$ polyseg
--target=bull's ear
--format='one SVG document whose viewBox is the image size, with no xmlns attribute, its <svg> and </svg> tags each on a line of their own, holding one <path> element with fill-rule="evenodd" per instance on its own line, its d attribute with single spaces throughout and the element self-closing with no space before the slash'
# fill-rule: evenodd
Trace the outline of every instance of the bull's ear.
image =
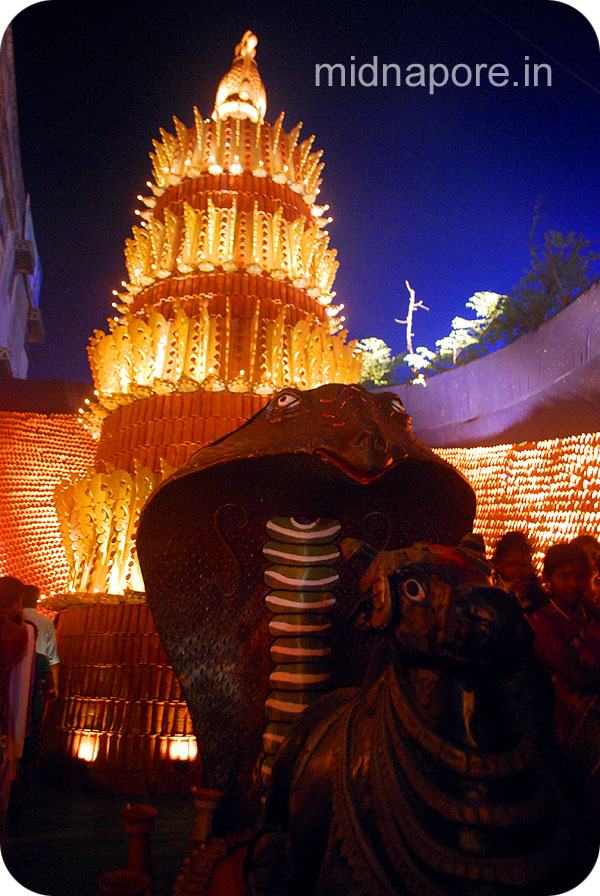
<svg viewBox="0 0 600 896">
<path fill-rule="evenodd" d="M 376 555 L 375 550 L 365 543 L 357 539 L 351 538 L 343 538 L 340 545 L 343 558 L 360 579 L 366 572 Z"/>
<path fill-rule="evenodd" d="M 350 622 L 358 629 L 363 631 L 368 630 L 372 630 L 374 626 L 372 620 L 374 610 L 372 598 L 367 598 L 359 603 L 359 604 L 353 612 L 350 618 Z"/>
</svg>

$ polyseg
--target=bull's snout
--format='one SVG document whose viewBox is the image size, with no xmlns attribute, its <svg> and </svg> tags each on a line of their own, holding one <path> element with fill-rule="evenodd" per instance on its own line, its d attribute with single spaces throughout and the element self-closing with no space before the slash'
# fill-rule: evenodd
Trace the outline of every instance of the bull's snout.
<svg viewBox="0 0 600 896">
<path fill-rule="evenodd" d="M 452 631 L 451 639 L 454 643 L 454 649 L 463 654 L 465 662 L 473 662 L 481 669 L 487 668 L 495 674 L 508 674 L 519 665 L 525 653 L 531 646 L 531 630 L 514 595 L 496 587 L 478 586 L 457 596 L 450 614 L 449 625 Z"/>
<path fill-rule="evenodd" d="M 489 628 L 499 624 L 499 613 L 497 609 L 501 608 L 503 599 L 507 596 L 506 592 L 499 588 L 483 586 L 478 586 L 460 595 L 455 602 L 455 612 L 458 618 Z"/>
</svg>

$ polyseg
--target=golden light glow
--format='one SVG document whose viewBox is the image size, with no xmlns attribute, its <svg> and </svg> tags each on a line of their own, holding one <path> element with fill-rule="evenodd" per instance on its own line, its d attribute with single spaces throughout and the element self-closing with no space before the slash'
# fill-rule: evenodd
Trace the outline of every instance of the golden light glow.
<svg viewBox="0 0 600 896">
<path fill-rule="evenodd" d="M 262 178 L 270 177 L 277 183 L 286 183 L 310 205 L 314 203 L 319 191 L 323 166 L 321 161 L 322 151 L 311 152 L 314 135 L 298 143 L 302 122 L 295 126 L 288 135 L 282 128 L 284 113 L 282 112 L 274 124 L 244 118 L 228 117 L 223 120 L 204 120 L 194 106 L 194 126 L 189 128 L 174 116 L 175 136 L 160 128 L 161 141 L 153 140 L 154 150 L 151 154 L 154 182 L 147 182 L 153 196 L 139 200 L 148 208 L 153 208 L 152 201 L 162 196 L 166 189 L 203 174 L 218 175 L 238 164 L 243 171 Z"/>
<path fill-rule="evenodd" d="M 246 31 L 235 49 L 235 57 L 230 70 L 222 79 L 218 88 L 213 116 L 214 120 L 232 118 L 248 118 L 255 122 L 263 120 L 266 110 L 266 94 L 255 61 L 257 38 L 251 31 Z"/>
<path fill-rule="evenodd" d="M 194 317 L 190 317 L 182 301 L 173 301 L 168 318 L 156 310 L 136 315 L 127 313 L 104 334 L 97 330 L 87 349 L 99 403 L 105 411 L 98 411 L 93 405 L 80 415 L 89 426 L 95 420 L 99 423 L 107 410 L 154 393 L 189 391 L 199 388 L 264 394 L 293 383 L 308 390 L 326 382 L 355 382 L 360 374 L 360 357 L 353 342 L 345 345 L 345 332 L 341 337 L 330 334 L 327 325 L 315 319 L 289 324 L 285 308 L 273 320 L 267 317 L 259 299 L 255 299 L 253 314 L 235 321 L 238 354 L 233 359 L 228 339 L 232 332 L 234 316 L 230 303 L 226 306 L 225 315 L 210 313 L 208 301 L 201 304 Z"/>
<path fill-rule="evenodd" d="M 68 573 L 67 561 L 61 542 L 57 517 L 52 498 L 54 489 L 61 478 L 81 476 L 94 460 L 95 444 L 72 415 L 64 414 L 49 415 L 0 411 L 0 575 L 18 575 L 23 581 L 36 583 L 46 593 L 63 590 Z"/>
<path fill-rule="evenodd" d="M 266 98 L 254 60 L 257 38 L 247 31 L 237 48 L 231 71 L 220 83 L 213 119 L 203 119 L 196 108 L 192 129 L 175 118 L 175 135 L 162 130 L 151 157 L 155 182 L 148 181 L 152 196 L 138 195 L 140 223 L 125 244 L 125 259 L 129 277 L 113 304 L 123 316 L 108 318 L 108 333 L 95 331 L 88 350 L 98 400 L 80 414 L 92 437 L 99 438 L 104 417 L 118 406 L 155 394 L 199 389 L 265 395 L 290 383 L 309 389 L 326 382 L 355 382 L 360 374 L 360 357 L 355 343 L 344 344 L 347 336 L 332 287 L 338 265 L 336 250 L 329 247 L 327 205 L 314 204 L 320 190 L 321 152 L 312 152 L 313 136 L 299 143 L 301 122 L 288 135 L 283 129 L 283 112 L 272 126 L 263 120 Z M 245 103 L 257 113 L 241 113 Z"/>
<path fill-rule="evenodd" d="M 291 220 L 284 218 L 282 203 L 277 204 L 274 213 L 259 210 L 258 200 L 249 211 L 239 211 L 234 196 L 231 206 L 217 206 L 209 196 L 205 208 L 194 208 L 184 199 L 181 216 L 164 209 L 164 220 L 151 216 L 146 227 L 133 227 L 133 236 L 126 241 L 125 256 L 130 282 L 124 284 L 127 294 L 119 296 L 126 303 L 130 303 L 133 297 L 158 280 L 174 275 L 222 270 L 261 273 L 288 280 L 300 288 L 304 288 L 323 305 L 328 305 L 332 298 L 331 289 L 337 270 L 336 250 L 328 248 L 328 235 L 319 227 L 320 221 L 313 222 L 300 215 Z"/>
<path fill-rule="evenodd" d="M 534 560 L 539 571 L 546 551 L 553 543 L 569 540 L 581 533 L 600 534 L 600 433 L 573 436 L 568 438 L 501 446 L 463 449 L 437 449 L 438 453 L 462 472 L 474 488 L 477 496 L 477 515 L 474 528 L 483 535 L 490 555 L 496 542 L 504 532 L 516 529 L 526 531 L 536 545 Z"/>
<path fill-rule="evenodd" d="M 98 733 L 94 732 L 83 732 L 79 735 L 79 739 L 75 738 L 74 745 L 76 745 L 75 754 L 77 758 L 87 762 L 94 762 L 97 758 L 99 746 Z"/>
<path fill-rule="evenodd" d="M 196 738 L 192 737 L 173 737 L 169 738 L 168 756 L 171 760 L 190 761 L 195 760 L 198 754 L 198 750 Z"/>
</svg>

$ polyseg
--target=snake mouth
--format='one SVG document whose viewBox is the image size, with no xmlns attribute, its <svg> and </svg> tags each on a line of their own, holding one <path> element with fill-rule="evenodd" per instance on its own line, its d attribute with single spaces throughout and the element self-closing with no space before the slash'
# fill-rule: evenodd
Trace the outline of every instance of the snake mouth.
<svg viewBox="0 0 600 896">
<path fill-rule="evenodd" d="M 341 472 L 356 482 L 363 485 L 367 485 L 378 480 L 389 472 L 398 462 L 392 457 L 388 457 L 384 464 L 371 469 L 361 470 L 343 458 L 322 448 L 317 448 L 314 453 L 326 463 L 331 463 Z"/>
</svg>

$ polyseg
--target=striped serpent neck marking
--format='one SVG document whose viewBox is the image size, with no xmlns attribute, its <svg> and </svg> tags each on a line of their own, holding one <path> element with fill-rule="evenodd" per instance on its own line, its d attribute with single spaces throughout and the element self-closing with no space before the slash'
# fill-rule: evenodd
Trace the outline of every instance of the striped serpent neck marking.
<svg viewBox="0 0 600 896">
<path fill-rule="evenodd" d="M 340 522 L 328 519 L 300 520 L 290 517 L 276 517 L 266 523 L 267 542 L 262 550 L 269 564 L 264 574 L 264 582 L 270 589 L 265 598 L 265 603 L 272 616 L 267 626 L 271 637 L 270 656 L 274 664 L 270 677 L 271 690 L 265 702 L 266 727 L 263 732 L 263 746 L 265 757 L 261 765 L 261 779 L 264 786 L 268 786 L 276 753 L 300 713 L 323 692 L 329 689 L 330 674 L 329 659 L 331 651 L 327 636 L 331 625 L 327 612 L 335 605 L 334 591 L 339 577 L 334 565 L 341 555 L 335 541 L 341 530 Z"/>
</svg>

